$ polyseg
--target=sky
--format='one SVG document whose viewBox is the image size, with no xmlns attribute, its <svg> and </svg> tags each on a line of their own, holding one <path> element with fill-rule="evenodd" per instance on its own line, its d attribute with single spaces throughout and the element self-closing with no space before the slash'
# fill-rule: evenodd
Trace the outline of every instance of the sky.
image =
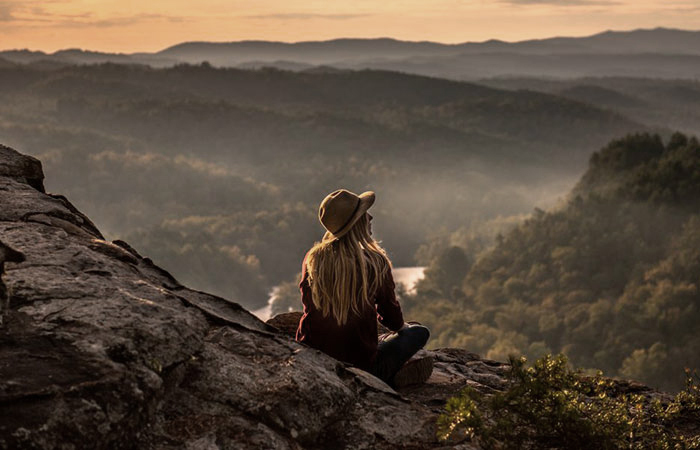
<svg viewBox="0 0 700 450">
<path fill-rule="evenodd" d="M 700 0 L 368 0 L 136 0 L 0 0 L 0 49 L 27 49 L 51 52 L 59 49 L 72 48 L 111 52 L 155 52 L 184 41 L 208 41 L 269 40 L 291 42 L 349 37 L 391 37 L 404 40 L 424 40 L 451 43 L 497 39 L 511 41 L 558 36 L 584 36 L 604 31 L 662 27 L 700 30 Z"/>
</svg>

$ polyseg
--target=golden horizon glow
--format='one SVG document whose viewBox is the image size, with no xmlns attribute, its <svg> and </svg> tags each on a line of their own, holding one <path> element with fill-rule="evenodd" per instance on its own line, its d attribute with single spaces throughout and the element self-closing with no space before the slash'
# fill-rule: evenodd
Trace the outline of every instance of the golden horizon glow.
<svg viewBox="0 0 700 450">
<path fill-rule="evenodd" d="M 183 0 L 153 0 L 146 2 L 127 0 L 50 0 L 35 2 L 24 0 L 0 0 L 0 49 L 26 49 L 50 52 L 70 48 L 109 52 L 155 52 L 176 44 L 189 41 L 226 42 L 244 40 L 259 40 L 292 42 L 348 38 L 389 37 L 404 40 L 452 43 L 473 42 L 495 39 L 514 41 L 562 36 L 585 36 L 608 30 L 626 30 L 661 27 L 697 30 L 700 23 L 700 0 L 673 0 L 667 1 L 627 0 L 434 0 L 429 3 L 416 0 L 387 0 L 383 2 L 357 0 L 351 3 L 334 0 L 232 0 L 201 0 L 196 4 Z"/>
</svg>

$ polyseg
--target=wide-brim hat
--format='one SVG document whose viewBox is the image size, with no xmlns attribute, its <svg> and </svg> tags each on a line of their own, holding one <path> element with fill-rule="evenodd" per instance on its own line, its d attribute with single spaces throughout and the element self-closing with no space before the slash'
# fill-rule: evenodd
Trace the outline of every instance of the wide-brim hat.
<svg viewBox="0 0 700 450">
<path fill-rule="evenodd" d="M 326 230 L 332 234 L 335 238 L 339 238 L 346 234 L 365 212 L 371 207 L 375 200 L 375 192 L 368 191 L 358 195 L 345 189 L 339 189 L 326 196 L 319 207 L 319 220 Z"/>
</svg>

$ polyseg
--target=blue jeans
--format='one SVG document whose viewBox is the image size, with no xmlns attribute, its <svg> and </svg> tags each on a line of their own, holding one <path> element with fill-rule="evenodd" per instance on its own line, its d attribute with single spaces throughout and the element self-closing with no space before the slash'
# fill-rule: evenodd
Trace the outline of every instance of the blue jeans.
<svg viewBox="0 0 700 450">
<path fill-rule="evenodd" d="M 430 333 L 427 327 L 417 324 L 409 324 L 408 327 L 391 334 L 380 340 L 374 365 L 371 371 L 371 373 L 391 385 L 395 375 L 404 364 L 419 350 L 427 343 Z"/>
</svg>

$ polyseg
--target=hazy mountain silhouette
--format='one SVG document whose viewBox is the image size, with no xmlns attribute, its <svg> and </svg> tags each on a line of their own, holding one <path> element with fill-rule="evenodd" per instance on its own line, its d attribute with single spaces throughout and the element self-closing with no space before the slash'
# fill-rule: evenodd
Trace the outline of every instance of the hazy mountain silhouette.
<svg viewBox="0 0 700 450">
<path fill-rule="evenodd" d="M 88 64 L 103 62 L 146 64 L 158 67 L 182 63 L 201 63 L 206 61 L 216 66 L 256 68 L 266 65 L 289 70 L 305 70 L 310 65 L 322 65 L 353 69 L 368 68 L 389 70 L 460 79 L 473 79 L 504 75 L 548 76 L 559 77 L 602 76 L 630 76 L 642 74 L 646 76 L 666 78 L 694 78 L 700 75 L 700 32 L 661 28 L 629 31 L 608 31 L 586 37 L 558 37 L 509 43 L 495 40 L 476 43 L 446 44 L 431 42 L 410 42 L 387 38 L 375 39 L 341 39 L 292 43 L 263 41 L 215 42 L 184 42 L 154 53 L 114 54 L 76 50 L 64 50 L 52 54 L 16 50 L 0 52 L 0 56 L 11 61 L 25 63 L 47 59 L 69 63 Z"/>
<path fill-rule="evenodd" d="M 0 68 L 6 68 L 15 66 L 16 64 L 3 58 L 0 58 Z"/>
<path fill-rule="evenodd" d="M 423 56 L 439 57 L 486 53 L 559 54 L 599 54 L 654 53 L 700 55 L 700 32 L 660 28 L 650 30 L 608 31 L 587 37 L 558 37 L 546 39 L 521 41 L 512 43 L 496 40 L 477 43 L 445 44 L 430 42 L 411 42 L 385 38 L 379 39 L 338 39 L 334 40 L 292 43 L 261 41 L 248 41 L 224 43 L 190 42 L 174 45 L 156 54 L 189 62 L 199 62 L 207 60 L 214 64 L 229 65 L 256 59 L 264 61 L 286 60 L 316 64 L 329 64 L 353 61 L 369 62 L 387 58 L 392 60 Z"/>
<path fill-rule="evenodd" d="M 70 49 L 60 50 L 53 53 L 48 53 L 40 51 L 25 50 L 10 50 L 0 51 L 0 56 L 4 59 L 15 63 L 26 64 L 51 62 L 54 63 L 61 63 L 66 65 L 79 64 L 97 64 L 109 62 L 120 64 L 142 64 L 160 67 L 176 64 L 181 61 L 169 59 L 164 57 L 146 53 L 137 53 L 129 54 L 88 51 L 79 49 Z"/>
<path fill-rule="evenodd" d="M 516 52 L 536 54 L 567 53 L 575 54 L 588 53 L 655 53 L 700 55 L 700 31 L 681 30 L 658 27 L 653 29 L 640 29 L 629 31 L 606 31 L 586 37 L 557 37 L 508 43 L 501 41 L 488 41 L 481 43 L 467 43 L 462 45 L 469 52 Z"/>
<path fill-rule="evenodd" d="M 455 55 L 461 52 L 460 45 L 453 45 L 430 42 L 412 42 L 386 38 L 378 39 L 337 39 L 325 41 L 317 41 L 290 43 L 263 41 L 247 41 L 224 43 L 196 42 L 187 42 L 170 47 L 156 54 L 189 62 L 199 62 L 205 59 L 216 65 L 232 65 L 253 60 L 269 61 L 282 60 L 290 60 L 312 64 L 330 64 L 338 62 L 383 58 L 403 58 L 424 55 Z"/>
<path fill-rule="evenodd" d="M 446 78 L 466 80 L 503 76 L 520 76 L 566 78 L 574 78 L 590 76 L 638 76 L 673 79 L 682 78 L 697 78 L 700 74 L 700 55 L 645 53 L 565 53 L 539 54 L 512 51 L 514 52 L 468 53 L 450 56 L 413 57 L 400 60 L 396 59 L 380 61 L 359 61 L 351 63 L 337 63 L 337 67 L 350 68 L 368 68 L 397 71 Z"/>
<path fill-rule="evenodd" d="M 558 80 L 535 78 L 503 78 L 480 80 L 478 83 L 505 89 L 538 91 L 561 96 L 615 111 L 642 123 L 657 125 L 700 135 L 700 82 L 693 80 L 683 80 L 673 79 L 665 80 L 657 79 L 610 77 L 585 78 L 569 80 Z"/>
</svg>

